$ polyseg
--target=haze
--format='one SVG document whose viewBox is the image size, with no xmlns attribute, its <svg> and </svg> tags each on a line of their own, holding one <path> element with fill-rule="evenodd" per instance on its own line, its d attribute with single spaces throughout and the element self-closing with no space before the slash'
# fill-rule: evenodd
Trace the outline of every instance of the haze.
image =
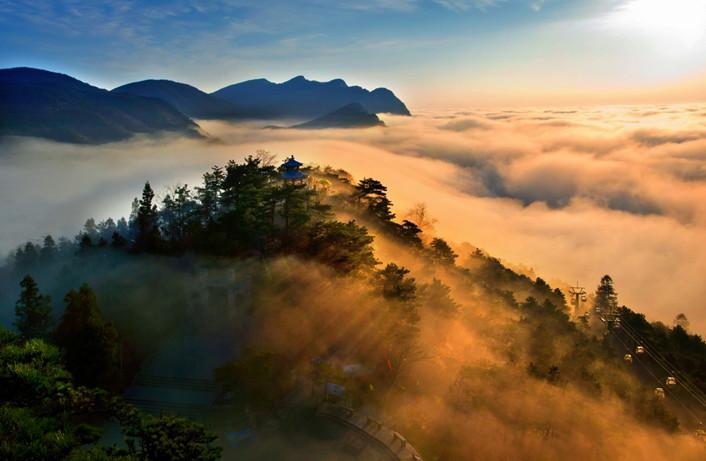
<svg viewBox="0 0 706 461">
<path fill-rule="evenodd" d="M 0 247 L 4 253 L 29 238 L 38 241 L 46 233 L 75 236 L 85 219 L 126 216 L 144 181 L 150 180 L 161 195 L 177 183 L 199 184 L 201 171 L 265 148 L 281 158 L 292 153 L 305 162 L 344 168 L 358 178 L 372 175 L 388 185 L 397 214 L 401 216 L 416 203 L 424 201 L 437 221 L 436 233 L 454 242 L 458 249 L 464 241 L 479 247 L 513 265 L 520 265 L 561 286 L 578 281 L 592 291 L 603 273 L 610 273 L 616 281 L 621 302 L 669 324 L 678 313 L 686 313 L 695 331 L 706 332 L 703 275 L 706 265 L 706 163 L 706 105 L 634 106 L 593 108 L 444 112 L 424 112 L 412 117 L 386 117 L 387 127 L 362 130 L 268 130 L 250 124 L 200 123 L 219 143 L 163 138 L 82 147 L 35 140 L 21 140 L 5 145 L 0 160 L 0 195 L 13 198 L 0 204 L 3 222 Z"/>
</svg>

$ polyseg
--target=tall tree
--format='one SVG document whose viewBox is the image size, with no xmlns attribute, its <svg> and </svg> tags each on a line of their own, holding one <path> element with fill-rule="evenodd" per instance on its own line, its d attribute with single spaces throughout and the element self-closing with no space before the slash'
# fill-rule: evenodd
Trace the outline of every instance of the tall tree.
<svg viewBox="0 0 706 461">
<path fill-rule="evenodd" d="M 224 169 L 219 166 L 214 166 L 211 170 L 203 175 L 203 186 L 196 188 L 197 194 L 200 204 L 200 213 L 204 225 L 207 225 L 213 221 L 218 214 L 221 194 L 225 177 Z"/>
<path fill-rule="evenodd" d="M 391 211 L 392 203 L 387 196 L 387 188 L 379 181 L 372 178 L 364 178 L 355 186 L 356 190 L 353 195 L 358 201 L 366 203 L 369 211 L 371 213 L 380 220 L 390 222 L 396 215 Z"/>
<path fill-rule="evenodd" d="M 36 265 L 39 261 L 40 248 L 32 243 L 28 242 L 24 245 L 19 247 L 14 254 L 14 268 L 18 273 L 28 272 L 35 268 Z"/>
<path fill-rule="evenodd" d="M 93 243 L 97 243 L 99 236 L 99 230 L 94 218 L 88 218 L 84 224 L 82 234 L 88 235 Z"/>
<path fill-rule="evenodd" d="M 615 291 L 613 279 L 608 275 L 604 275 L 601 280 L 595 292 L 594 307 L 601 310 L 602 313 L 609 315 L 616 314 L 618 309 L 618 299 L 616 291 Z"/>
<path fill-rule="evenodd" d="M 308 222 L 310 218 L 308 207 L 310 201 L 314 193 L 306 188 L 306 186 L 299 184 L 284 184 L 279 189 L 279 195 L 281 202 L 280 212 L 284 222 L 284 231 L 285 237 L 289 235 L 290 229 L 300 227 Z"/>
<path fill-rule="evenodd" d="M 137 234 L 135 240 L 135 249 L 139 251 L 153 251 L 158 248 L 160 240 L 160 236 L 157 218 L 157 206 L 153 203 L 154 197 L 154 192 L 149 182 L 146 182 L 142 192 L 142 196 L 138 206 L 136 218 L 136 228 Z"/>
<path fill-rule="evenodd" d="M 451 291 L 450 287 L 441 282 L 439 279 L 433 278 L 432 282 L 424 286 L 422 290 L 422 297 L 426 305 L 440 315 L 446 317 L 452 317 L 458 314 L 459 306 L 451 296 Z"/>
<path fill-rule="evenodd" d="M 27 339 L 32 338 L 43 338 L 47 336 L 52 323 L 51 313 L 52 315 L 51 301 L 50 297 L 40 293 L 37 284 L 31 276 L 28 275 L 24 277 L 20 283 L 21 290 L 19 298 L 15 306 L 15 311 L 16 319 L 15 324 L 23 338 Z"/>
<path fill-rule="evenodd" d="M 379 274 L 381 294 L 388 302 L 391 314 L 384 343 L 384 368 L 390 384 L 394 383 L 405 368 L 415 360 L 421 357 L 418 342 L 419 331 L 418 324 L 420 318 L 417 309 L 417 288 L 415 279 L 408 276 L 409 270 L 390 262 Z"/>
<path fill-rule="evenodd" d="M 159 216 L 162 223 L 162 230 L 168 240 L 174 243 L 182 243 L 186 240 L 187 235 L 197 211 L 197 205 L 190 190 L 187 185 L 177 185 L 172 192 L 166 195 L 163 200 L 163 206 Z"/>
<path fill-rule="evenodd" d="M 113 388 L 120 383 L 119 363 L 120 355 L 120 349 L 117 331 L 113 325 L 103 319 L 97 301 L 95 293 L 87 284 L 83 284 L 78 290 L 71 290 L 65 297 L 66 308 L 59 324 L 54 334 L 54 340 L 64 351 L 67 369 L 71 372 L 79 384 L 90 386 L 99 386 L 107 388 Z"/>
<path fill-rule="evenodd" d="M 55 241 L 51 235 L 47 235 L 44 239 L 42 248 L 41 248 L 39 257 L 41 262 L 44 264 L 52 262 L 55 259 L 58 252 L 57 246 Z"/>
<path fill-rule="evenodd" d="M 430 245 L 431 255 L 433 259 L 442 264 L 450 265 L 454 265 L 457 255 L 448 244 L 446 241 L 440 238 L 434 238 Z"/>
<path fill-rule="evenodd" d="M 336 221 L 314 223 L 308 231 L 308 244 L 306 250 L 308 254 L 322 263 L 327 264 L 339 271 L 345 273 L 360 271 L 365 272 L 373 269 L 378 263 L 374 256 L 372 245 L 374 237 L 370 235 L 365 227 L 358 225 L 354 220 L 344 223 Z"/>
<path fill-rule="evenodd" d="M 417 248 L 421 248 L 423 245 L 422 241 L 419 235 L 423 231 L 415 223 L 408 220 L 404 220 L 402 224 L 399 225 L 398 230 L 398 234 L 402 240 L 411 245 Z"/>
<path fill-rule="evenodd" d="M 107 219 L 98 223 L 96 227 L 98 232 L 99 238 L 108 241 L 112 238 L 113 233 L 117 232 L 117 226 L 115 222 L 112 218 L 107 218 Z"/>
</svg>

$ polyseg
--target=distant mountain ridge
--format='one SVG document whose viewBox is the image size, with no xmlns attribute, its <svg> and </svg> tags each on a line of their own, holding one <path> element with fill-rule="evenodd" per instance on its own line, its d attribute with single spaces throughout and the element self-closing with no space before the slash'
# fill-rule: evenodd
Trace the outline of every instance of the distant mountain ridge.
<svg viewBox="0 0 706 461">
<path fill-rule="evenodd" d="M 167 102 L 184 114 L 190 117 L 200 119 L 230 119 L 242 116 L 235 105 L 204 92 L 190 85 L 169 80 L 157 80 L 151 79 L 127 84 L 113 89 L 113 93 L 127 93 L 145 97 L 160 99 Z"/>
<path fill-rule="evenodd" d="M 166 131 L 196 137 L 201 136 L 195 123 L 165 101 L 130 94 L 114 93 L 95 87 L 69 76 L 44 70 L 22 67 L 20 68 L 0 69 L 0 136 L 29 136 L 46 138 L 62 142 L 83 143 L 100 143 L 123 140 L 136 134 Z"/>
<path fill-rule="evenodd" d="M 307 129 L 338 128 L 361 128 L 377 126 L 385 126 L 375 113 L 370 113 L 359 103 L 351 103 L 332 112 L 304 123 L 292 126 L 292 128 Z"/>
<path fill-rule="evenodd" d="M 214 96 L 237 105 L 241 113 L 250 118 L 268 119 L 283 118 L 314 118 L 330 113 L 352 103 L 359 103 L 369 114 L 388 113 L 403 115 L 411 115 L 403 102 L 396 97 L 393 92 L 385 88 L 380 88 L 370 91 L 358 86 L 348 86 L 344 80 L 337 79 L 326 82 L 311 81 L 300 75 L 282 83 L 274 83 L 265 79 L 255 79 L 231 85 L 211 93 Z"/>
<path fill-rule="evenodd" d="M 0 137 L 13 136 L 40 137 L 62 142 L 93 144 L 124 140 L 138 134 L 151 134 L 161 132 L 171 132 L 193 137 L 203 137 L 197 124 L 190 118 L 227 120 L 250 119 L 296 119 L 311 120 L 300 124 L 296 128 L 361 127 L 384 125 L 375 114 L 382 113 L 410 115 L 409 110 L 389 89 L 381 88 L 370 91 L 358 86 L 349 86 L 341 78 L 325 82 L 312 81 L 300 76 L 279 84 L 265 79 L 252 80 L 228 86 L 211 94 L 206 93 L 193 86 L 169 80 L 144 80 L 120 86 L 110 91 L 96 87 L 67 75 L 39 69 L 21 67 L 0 70 Z"/>
</svg>

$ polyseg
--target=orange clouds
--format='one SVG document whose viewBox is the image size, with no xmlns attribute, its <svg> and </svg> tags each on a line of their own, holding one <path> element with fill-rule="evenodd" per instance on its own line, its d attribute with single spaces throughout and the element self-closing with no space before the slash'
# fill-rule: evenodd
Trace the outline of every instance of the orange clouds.
<svg viewBox="0 0 706 461">
<path fill-rule="evenodd" d="M 420 112 L 416 117 L 385 117 L 388 127 L 359 130 L 263 130 L 256 126 L 204 122 L 203 127 L 222 142 L 212 143 L 173 139 L 143 139 L 97 147 L 64 145 L 37 141 L 24 141 L 4 146 L 0 164 L 0 194 L 16 198 L 0 205 L 4 217 L 0 245 L 3 252 L 28 237 L 37 239 L 47 232 L 60 235 L 75 233 L 85 218 L 127 215 L 131 199 L 149 178 L 159 191 L 177 182 L 197 185 L 204 170 L 262 148 L 284 157 L 292 153 L 304 161 L 348 169 L 355 177 L 372 176 L 384 181 L 399 215 L 418 202 L 426 202 L 432 215 L 438 219 L 437 233 L 457 243 L 466 241 L 508 261 L 529 266 L 544 278 L 582 282 L 591 291 L 602 274 L 609 273 L 615 278 L 622 302 L 668 323 L 678 312 L 686 312 L 695 331 L 706 332 L 705 289 L 701 280 L 706 267 L 706 144 L 706 105 L 554 108 L 455 112 Z"/>
</svg>

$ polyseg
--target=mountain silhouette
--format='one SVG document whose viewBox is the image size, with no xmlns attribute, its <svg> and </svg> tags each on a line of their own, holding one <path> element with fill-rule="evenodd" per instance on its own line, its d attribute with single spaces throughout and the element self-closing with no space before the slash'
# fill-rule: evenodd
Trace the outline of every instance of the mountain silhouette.
<svg viewBox="0 0 706 461">
<path fill-rule="evenodd" d="M 0 69 L 0 136 L 29 136 L 46 138 L 58 141 L 78 143 L 101 143 L 122 140 L 140 133 L 153 133 L 161 131 L 176 132 L 196 137 L 201 136 L 195 123 L 168 103 L 161 100 L 100 89 L 66 75 L 43 70 L 24 67 L 20 68 Z"/>
<path fill-rule="evenodd" d="M 385 126 L 375 113 L 371 114 L 359 103 L 350 103 L 330 113 L 301 124 L 296 125 L 291 128 L 310 129 L 333 128 L 359 128 L 377 126 Z"/>
<path fill-rule="evenodd" d="M 113 89 L 113 93 L 127 93 L 145 97 L 155 98 L 165 101 L 187 116 L 199 119 L 229 119 L 238 117 L 238 110 L 236 106 L 226 101 L 210 95 L 188 84 L 167 80 L 144 80 L 127 84 Z"/>
<path fill-rule="evenodd" d="M 370 91 L 358 86 L 348 86 L 344 80 L 337 79 L 326 82 L 311 81 L 299 76 L 280 84 L 264 79 L 251 80 L 231 85 L 216 91 L 212 95 L 236 105 L 244 116 L 251 118 L 269 119 L 280 118 L 313 118 L 328 114 L 350 103 L 358 103 L 369 113 L 388 113 L 404 115 L 410 115 L 406 106 L 389 89 L 381 88 Z"/>
</svg>

